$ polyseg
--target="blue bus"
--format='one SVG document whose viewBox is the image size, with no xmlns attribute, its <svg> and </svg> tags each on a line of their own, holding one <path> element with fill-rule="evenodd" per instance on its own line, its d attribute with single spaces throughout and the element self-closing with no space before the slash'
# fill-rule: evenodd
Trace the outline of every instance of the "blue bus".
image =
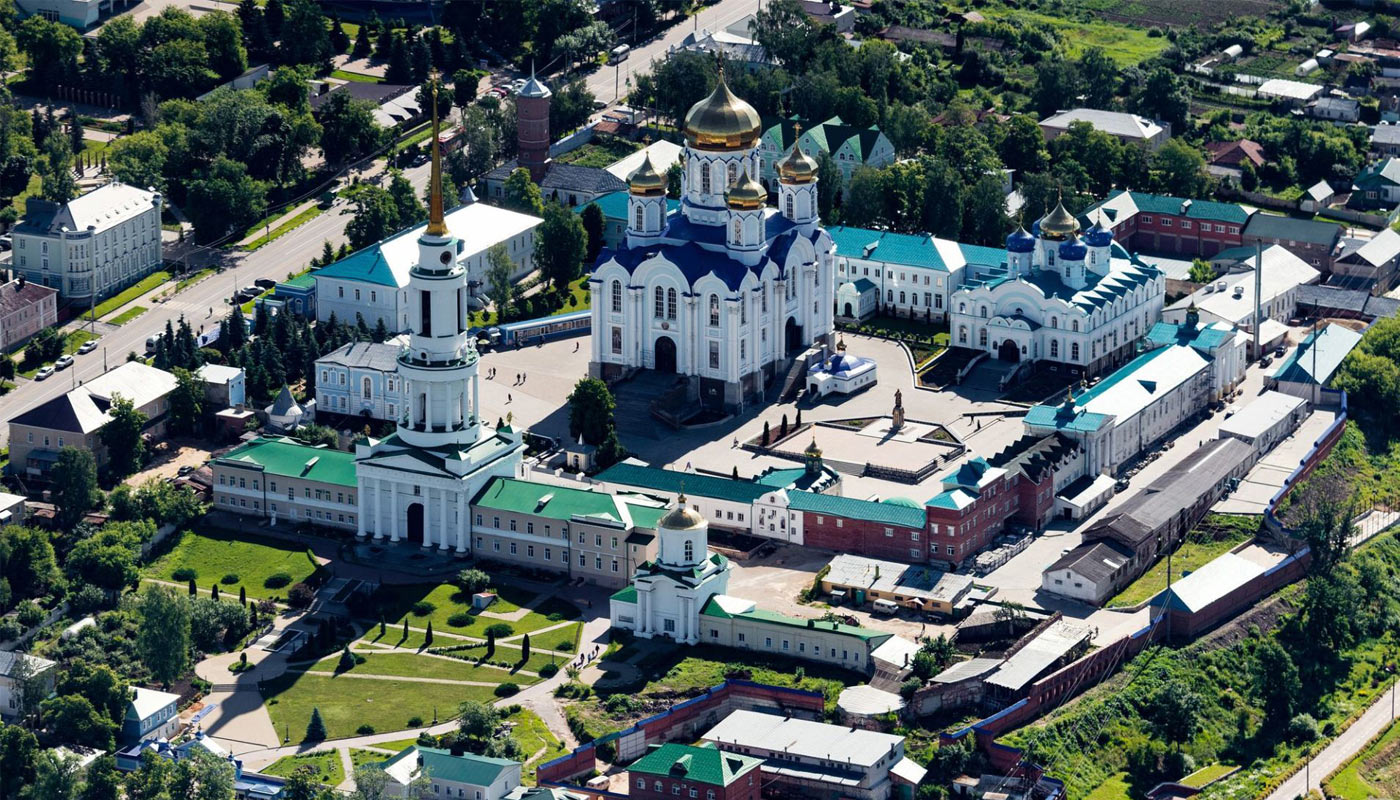
<svg viewBox="0 0 1400 800">
<path fill-rule="evenodd" d="M 585 310 L 531 320 L 507 323 L 488 329 L 490 341 L 504 347 L 517 347 L 537 344 L 554 339 L 589 333 L 591 326 L 591 311 Z"/>
</svg>

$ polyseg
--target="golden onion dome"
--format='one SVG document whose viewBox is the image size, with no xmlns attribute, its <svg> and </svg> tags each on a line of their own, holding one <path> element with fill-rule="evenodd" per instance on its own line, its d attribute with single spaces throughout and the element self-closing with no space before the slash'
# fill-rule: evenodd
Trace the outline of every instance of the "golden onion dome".
<svg viewBox="0 0 1400 800">
<path fill-rule="evenodd" d="M 1064 208 L 1062 201 L 1057 201 L 1056 207 L 1039 222 L 1039 228 L 1042 238 L 1059 241 L 1067 239 L 1079 233 L 1080 227 L 1078 220 Z"/>
<path fill-rule="evenodd" d="M 822 455 L 822 451 L 817 444 L 814 435 L 808 447 L 804 451 L 804 455 L 810 458 L 820 458 Z"/>
<path fill-rule="evenodd" d="M 767 190 L 755 179 L 751 177 L 745 167 L 736 184 L 726 193 L 726 200 L 729 208 L 737 210 L 756 210 L 762 208 L 767 202 Z"/>
<path fill-rule="evenodd" d="M 628 177 L 629 190 L 632 194 L 653 196 L 666 193 L 669 178 L 657 170 L 648 153 L 645 157 L 641 166 Z"/>
<path fill-rule="evenodd" d="M 687 507 L 685 495 L 681 493 L 677 499 L 677 504 L 658 522 L 658 527 L 673 530 L 688 530 L 701 527 L 706 524 L 704 518 L 697 512 Z"/>
<path fill-rule="evenodd" d="M 689 144 L 700 149 L 725 151 L 745 149 L 753 146 L 761 134 L 761 122 L 758 112 L 749 104 L 732 93 L 728 87 L 721 69 L 716 87 L 708 97 L 691 107 L 686 115 L 683 128 Z"/>
<path fill-rule="evenodd" d="M 801 129 L 798 125 L 795 129 L 796 138 L 792 147 L 786 155 L 777 162 L 776 167 L 780 180 L 785 183 L 805 184 L 813 181 L 816 177 L 819 164 L 802 150 L 800 140 Z"/>
</svg>

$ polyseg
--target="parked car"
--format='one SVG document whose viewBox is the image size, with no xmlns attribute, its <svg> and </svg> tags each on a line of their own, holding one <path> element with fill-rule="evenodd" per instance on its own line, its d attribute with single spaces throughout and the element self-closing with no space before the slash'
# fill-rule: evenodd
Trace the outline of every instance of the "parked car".
<svg viewBox="0 0 1400 800">
<path fill-rule="evenodd" d="M 89 340 L 83 343 L 79 348 L 77 352 L 80 354 L 85 354 L 94 351 L 98 346 L 98 341 L 94 339 L 95 340 Z"/>
<path fill-rule="evenodd" d="M 36 374 L 35 379 L 41 381 L 47 379 L 55 373 L 55 370 L 53 366 L 43 366 Z"/>
<path fill-rule="evenodd" d="M 264 278 L 255 280 L 255 286 L 265 290 L 274 288 L 276 285 L 276 281 L 272 279 Z"/>
<path fill-rule="evenodd" d="M 63 355 L 55 361 L 55 365 L 56 369 L 61 370 L 68 368 L 76 361 L 72 355 Z"/>
<path fill-rule="evenodd" d="M 8 234 L 0 235 L 0 251 L 10 251 L 13 246 L 12 236 Z"/>
</svg>

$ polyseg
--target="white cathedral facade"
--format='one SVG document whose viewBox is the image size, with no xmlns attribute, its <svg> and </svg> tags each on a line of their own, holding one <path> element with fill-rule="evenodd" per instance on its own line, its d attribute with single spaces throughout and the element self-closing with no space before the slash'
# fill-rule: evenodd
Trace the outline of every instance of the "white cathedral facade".
<svg viewBox="0 0 1400 800">
<path fill-rule="evenodd" d="M 381 440 L 362 438 L 356 445 L 358 537 L 393 542 L 407 541 L 461 556 L 470 550 L 469 503 L 491 477 L 514 475 L 524 449 L 521 435 L 508 426 L 492 428 L 480 417 L 479 356 L 466 323 L 470 297 L 467 270 L 455 257 L 461 243 L 444 224 L 440 155 L 437 137 L 433 137 L 429 224 L 418 241 L 419 254 L 407 288 L 410 330 L 407 343 L 398 356 L 396 372 L 405 389 L 396 432 Z"/>
<path fill-rule="evenodd" d="M 1116 367 L 1136 355 L 1136 344 L 1161 317 L 1166 292 L 1163 272 L 1137 260 L 1113 240 L 1113 232 L 1097 224 L 1081 236 L 1080 223 L 1059 203 L 1055 209 L 1034 224 L 1031 234 L 1020 228 L 1007 237 L 1005 264 L 976 272 L 970 265 L 962 286 L 952 294 L 950 305 L 950 340 L 954 346 L 978 350 L 1005 361 L 1046 361 L 1079 373 L 1096 374 Z"/>
<path fill-rule="evenodd" d="M 648 159 L 629 179 L 628 228 L 623 246 L 601 254 L 589 282 L 593 300 L 590 375 L 614 379 L 640 368 L 690 377 L 692 397 L 707 406 L 732 408 L 758 396 L 787 361 L 815 343 L 827 343 L 833 327 L 834 290 L 833 243 L 817 220 L 817 163 L 796 144 L 778 163 L 778 209 L 767 206 L 767 192 L 759 183 L 761 121 L 755 109 L 729 91 L 722 74 L 713 94 L 691 108 L 686 117 L 680 209 L 667 213 L 666 178 Z"/>
</svg>

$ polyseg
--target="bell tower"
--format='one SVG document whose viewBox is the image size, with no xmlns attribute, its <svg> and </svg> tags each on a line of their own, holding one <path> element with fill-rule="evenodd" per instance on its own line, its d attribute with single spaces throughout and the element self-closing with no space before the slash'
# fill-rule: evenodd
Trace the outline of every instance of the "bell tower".
<svg viewBox="0 0 1400 800">
<path fill-rule="evenodd" d="M 478 354 L 466 324 L 469 294 L 466 270 L 457 260 L 460 242 L 446 226 L 442 188 L 442 159 L 438 140 L 437 85 L 435 80 L 430 91 L 433 103 L 429 213 L 429 222 L 418 240 L 419 260 L 411 269 L 408 290 L 410 333 L 408 345 L 400 354 L 397 372 L 404 379 L 406 403 L 398 428 L 401 439 L 420 448 L 475 443 L 479 433 L 477 369 Z"/>
</svg>

